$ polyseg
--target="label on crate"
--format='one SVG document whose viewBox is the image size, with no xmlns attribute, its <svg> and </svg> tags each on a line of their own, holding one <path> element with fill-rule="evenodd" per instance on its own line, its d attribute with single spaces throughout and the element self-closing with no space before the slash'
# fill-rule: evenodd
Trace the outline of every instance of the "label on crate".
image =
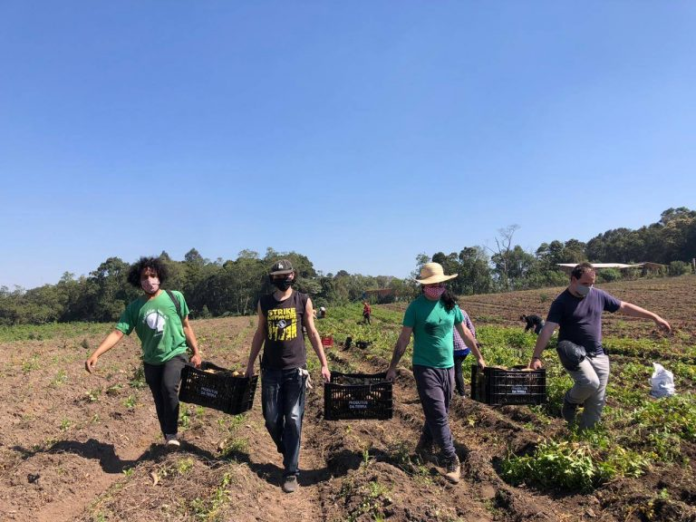
<svg viewBox="0 0 696 522">
<path fill-rule="evenodd" d="M 528 393 L 528 388 L 525 386 L 512 386 L 511 389 L 511 394 L 516 395 L 524 395 Z"/>
<path fill-rule="evenodd" d="M 349 404 L 349 409 L 367 409 L 368 405 L 368 401 L 360 400 L 352 400 L 354 401 L 349 401 L 348 406 Z"/>
<path fill-rule="evenodd" d="M 200 390 L 200 395 L 206 397 L 212 398 L 216 398 L 218 395 L 218 390 L 205 387 L 201 387 Z"/>
</svg>

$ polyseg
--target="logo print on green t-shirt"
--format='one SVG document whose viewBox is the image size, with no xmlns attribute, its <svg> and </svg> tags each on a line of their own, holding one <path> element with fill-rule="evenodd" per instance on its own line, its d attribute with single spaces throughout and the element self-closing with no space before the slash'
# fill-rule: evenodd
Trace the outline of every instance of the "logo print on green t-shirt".
<svg viewBox="0 0 696 522">
<path fill-rule="evenodd" d="M 158 310 L 151 310 L 145 315 L 144 321 L 150 329 L 155 331 L 155 335 L 161 335 L 164 329 L 166 321 L 166 317 Z"/>
</svg>

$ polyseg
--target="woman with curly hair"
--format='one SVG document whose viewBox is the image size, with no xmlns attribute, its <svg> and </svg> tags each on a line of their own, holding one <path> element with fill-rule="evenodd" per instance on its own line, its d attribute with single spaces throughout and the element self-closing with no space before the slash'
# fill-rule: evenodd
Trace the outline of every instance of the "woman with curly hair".
<svg viewBox="0 0 696 522">
<path fill-rule="evenodd" d="M 125 336 L 135 330 L 142 345 L 145 378 L 153 396 L 161 429 L 167 446 L 172 447 L 181 446 L 177 438 L 179 409 L 178 390 L 182 370 L 187 361 L 186 354 L 188 346 L 192 351 L 191 363 L 199 368 L 201 359 L 195 334 L 188 318 L 189 310 L 183 295 L 177 291 L 162 290 L 161 285 L 168 279 L 167 265 L 159 258 L 143 257 L 131 267 L 127 280 L 133 286 L 142 289 L 143 294 L 126 307 L 115 328 L 102 342 L 85 363 L 86 371 L 92 373 L 100 356 L 112 348 Z"/>
</svg>

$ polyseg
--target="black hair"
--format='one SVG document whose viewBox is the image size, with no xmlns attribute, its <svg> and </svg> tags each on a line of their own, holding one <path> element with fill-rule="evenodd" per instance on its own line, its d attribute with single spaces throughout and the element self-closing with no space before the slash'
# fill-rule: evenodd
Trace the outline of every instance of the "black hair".
<svg viewBox="0 0 696 522">
<path fill-rule="evenodd" d="M 520 318 L 520 320 L 525 321 L 527 317 L 526 315 L 521 315 Z"/>
<path fill-rule="evenodd" d="M 154 270 L 158 277 L 162 286 L 167 279 L 169 274 L 166 263 L 161 258 L 149 257 L 141 257 L 136 263 L 132 265 L 128 273 L 127 280 L 131 285 L 137 288 L 141 288 L 141 275 L 144 270 L 148 268 Z"/>
<path fill-rule="evenodd" d="M 443 303 L 447 312 L 451 311 L 457 304 L 457 300 L 452 292 L 448 289 L 447 288 L 440 298 Z"/>
<path fill-rule="evenodd" d="M 579 280 L 585 273 L 592 272 L 596 272 L 592 264 L 588 262 L 584 262 L 579 264 L 574 267 L 571 273 L 571 277 Z"/>
</svg>

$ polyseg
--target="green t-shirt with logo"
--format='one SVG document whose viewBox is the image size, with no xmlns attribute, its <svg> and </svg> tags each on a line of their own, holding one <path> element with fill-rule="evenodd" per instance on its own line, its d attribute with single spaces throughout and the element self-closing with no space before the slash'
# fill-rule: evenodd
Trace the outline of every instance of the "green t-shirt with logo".
<svg viewBox="0 0 696 522">
<path fill-rule="evenodd" d="M 129 336 L 134 328 L 142 344 L 143 356 L 143 361 L 149 364 L 160 365 L 178 355 L 184 354 L 187 349 L 186 339 L 181 318 L 189 315 L 189 310 L 183 295 L 177 291 L 171 292 L 180 304 L 181 316 L 177 313 L 176 306 L 167 292 L 162 291 L 158 296 L 151 300 L 141 297 L 130 303 L 122 314 L 115 328 Z"/>
<path fill-rule="evenodd" d="M 453 349 L 453 328 L 455 324 L 460 324 L 463 320 L 462 313 L 458 305 L 448 312 L 441 300 L 433 301 L 421 295 L 409 305 L 404 315 L 403 326 L 413 328 L 414 344 L 412 364 L 436 368 L 449 368 L 454 366 Z"/>
</svg>

